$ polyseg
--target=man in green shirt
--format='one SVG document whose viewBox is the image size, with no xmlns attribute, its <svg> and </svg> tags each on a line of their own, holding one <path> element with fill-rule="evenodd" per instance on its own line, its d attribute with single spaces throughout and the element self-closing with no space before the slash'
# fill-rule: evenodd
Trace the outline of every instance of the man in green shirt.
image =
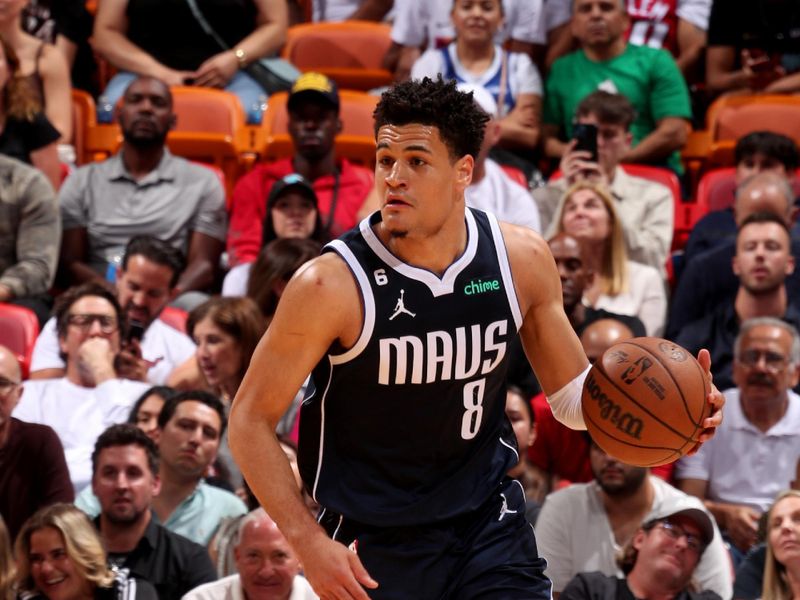
<svg viewBox="0 0 800 600">
<path fill-rule="evenodd" d="M 624 35 L 629 23 L 623 0 L 574 0 L 572 26 L 573 34 L 580 44 L 581 48 L 559 59 L 554 63 L 546 85 L 544 117 L 545 152 L 551 157 L 561 157 L 572 134 L 572 120 L 578 103 L 588 94 L 599 89 L 626 96 L 636 109 L 637 116 L 631 127 L 634 142 L 623 161 L 667 166 L 681 174 L 682 169 L 678 152 L 686 140 L 691 110 L 687 86 L 672 56 L 666 50 L 628 44 Z"/>
</svg>

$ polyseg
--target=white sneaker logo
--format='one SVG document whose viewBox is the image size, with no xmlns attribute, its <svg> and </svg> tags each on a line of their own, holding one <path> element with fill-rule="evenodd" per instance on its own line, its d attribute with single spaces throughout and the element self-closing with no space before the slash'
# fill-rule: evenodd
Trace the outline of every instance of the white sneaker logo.
<svg viewBox="0 0 800 600">
<path fill-rule="evenodd" d="M 498 519 L 500 521 L 508 514 L 515 514 L 519 511 L 515 510 L 509 510 L 507 500 L 505 495 L 501 493 L 500 495 L 502 499 L 502 504 L 500 509 L 500 513 Z"/>
<path fill-rule="evenodd" d="M 394 310 L 394 312 L 389 318 L 389 320 L 392 320 L 398 316 L 403 313 L 408 314 L 413 318 L 417 315 L 405 308 L 404 303 L 404 291 L 405 290 L 401 289 L 401 293 Z"/>
</svg>

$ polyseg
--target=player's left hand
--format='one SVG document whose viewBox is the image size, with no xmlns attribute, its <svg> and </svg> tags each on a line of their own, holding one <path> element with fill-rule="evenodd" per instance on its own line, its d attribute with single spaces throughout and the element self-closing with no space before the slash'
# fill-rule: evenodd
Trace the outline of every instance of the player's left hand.
<svg viewBox="0 0 800 600">
<path fill-rule="evenodd" d="M 713 377 L 710 370 L 711 362 L 710 355 L 707 349 L 702 349 L 698 354 L 697 360 L 704 370 L 711 389 L 707 397 L 708 402 L 711 406 L 711 413 L 703 422 L 704 428 L 699 437 L 697 445 L 687 455 L 695 454 L 699 449 L 701 445 L 713 437 L 717 427 L 721 425 L 723 417 L 723 413 L 722 409 L 725 403 L 725 398 L 713 383 Z"/>
</svg>

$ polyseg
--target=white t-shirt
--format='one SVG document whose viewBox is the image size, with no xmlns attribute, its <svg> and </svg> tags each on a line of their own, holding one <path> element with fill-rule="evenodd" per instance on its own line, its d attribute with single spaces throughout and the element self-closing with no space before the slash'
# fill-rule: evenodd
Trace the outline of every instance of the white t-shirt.
<svg viewBox="0 0 800 600">
<path fill-rule="evenodd" d="M 665 285 L 660 273 L 653 267 L 632 261 L 628 261 L 628 291 L 614 296 L 600 295 L 592 308 L 603 309 L 618 314 L 636 316 L 642 321 L 648 336 L 659 336 L 663 334 L 666 321 L 667 309 L 667 302 Z"/>
<path fill-rule="evenodd" d="M 554 29 L 570 21 L 572 16 L 572 0 L 545 0 L 544 19 L 545 35 Z"/>
<path fill-rule="evenodd" d="M 676 465 L 675 479 L 698 479 L 708 482 L 707 496 L 708 500 L 745 505 L 763 513 L 767 510 L 779 492 L 789 488 L 795 477 L 796 467 L 800 458 L 800 397 L 790 390 L 787 411 L 781 419 L 766 432 L 762 432 L 747 420 L 742 409 L 739 390 L 735 388 L 724 391 L 726 402 L 723 423 L 717 429 L 713 438 L 701 446 L 697 454 L 681 458 Z"/>
<path fill-rule="evenodd" d="M 595 481 L 587 484 L 574 484 L 547 496 L 538 517 L 535 530 L 539 554 L 546 559 L 548 564 L 545 574 L 553 581 L 553 591 L 561 592 L 576 573 L 600 571 L 607 575 L 623 576 L 614 559 L 621 548 L 617 544 L 599 494 L 599 487 Z M 703 554 L 695 572 L 695 577 L 703 590 L 712 590 L 724 598 L 732 598 L 732 576 L 729 555 L 723 544 L 721 536 L 715 524 L 714 538 Z M 651 510 L 645 521 L 664 510 L 680 509 L 691 507 L 707 511 L 701 501 L 678 490 L 657 477 L 650 476 L 649 480 L 654 488 L 654 498 Z"/>
<path fill-rule="evenodd" d="M 47 425 L 54 429 L 63 445 L 72 483 L 77 494 L 91 482 L 91 456 L 97 437 L 108 427 L 113 424 L 126 422 L 133 404 L 150 386 L 146 383 L 120 379 L 109 380 L 94 388 L 87 388 L 75 384 L 64 378 L 25 381 L 21 400 L 11 415 L 23 421 Z"/>
<path fill-rule="evenodd" d="M 539 211 L 529 191 L 518 184 L 505 174 L 499 164 L 489 158 L 485 160 L 485 175 L 480 181 L 469 186 L 465 192 L 466 206 L 494 214 L 498 220 L 527 227 L 539 233 L 540 229 Z"/>
<path fill-rule="evenodd" d="M 183 596 L 182 600 L 246 600 L 242 588 L 239 574 L 235 574 L 216 581 L 200 585 Z M 287 600 L 319 600 L 317 596 L 306 579 L 299 574 L 294 577 L 291 595 Z"/>
<path fill-rule="evenodd" d="M 252 266 L 252 262 L 248 262 L 231 268 L 224 278 L 222 286 L 221 295 L 225 297 L 238 297 L 246 295 L 247 287 Z"/>
<path fill-rule="evenodd" d="M 159 319 L 155 319 L 145 331 L 141 344 L 143 358 L 157 362 L 148 372 L 147 381 L 153 385 L 164 385 L 173 370 L 191 357 L 196 350 L 196 346 L 188 336 L 168 325 Z M 55 318 L 51 318 L 47 322 L 37 338 L 32 355 L 30 371 L 54 368 L 64 368 L 65 364 L 59 355 L 60 351 Z"/>
<path fill-rule="evenodd" d="M 453 0 L 395 0 L 395 15 L 391 36 L 393 41 L 404 46 L 418 47 L 426 45 L 429 49 L 450 41 L 456 36 L 451 19 Z M 503 44 L 508 38 L 522 42 L 544 44 L 547 40 L 542 36 L 543 28 L 541 24 L 545 18 L 544 0 L 503 0 L 504 24 L 495 37 L 496 43 Z"/>
</svg>

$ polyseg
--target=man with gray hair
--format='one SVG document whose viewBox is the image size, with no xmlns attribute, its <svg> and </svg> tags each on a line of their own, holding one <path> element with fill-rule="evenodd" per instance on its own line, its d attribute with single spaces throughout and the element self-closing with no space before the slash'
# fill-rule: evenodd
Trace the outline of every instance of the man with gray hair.
<svg viewBox="0 0 800 600">
<path fill-rule="evenodd" d="M 677 464 L 676 478 L 681 489 L 702 499 L 734 547 L 743 553 L 756 542 L 759 519 L 779 492 L 790 487 L 800 456 L 800 397 L 790 390 L 798 383 L 798 367 L 800 363 L 800 339 L 796 328 L 780 319 L 771 317 L 758 317 L 743 322 L 735 344 L 733 378 L 737 387 L 724 392 L 726 399 L 725 420 L 715 436 L 694 455 L 682 458 Z"/>
<path fill-rule="evenodd" d="M 786 222 L 772 212 L 758 212 L 751 215 L 741 224 L 736 241 L 736 252 L 731 264 L 733 273 L 740 279 L 738 289 L 733 299 L 725 299 L 705 315 L 685 325 L 673 339 L 688 350 L 697 352 L 702 348 L 707 348 L 711 354 L 713 379 L 720 390 L 734 386 L 732 375 L 734 341 L 739 331 L 740 323 L 752 318 L 766 316 L 779 317 L 796 326 L 800 323 L 800 312 L 791 302 L 785 281 L 795 270 L 795 259 L 791 251 L 790 235 Z"/>
<path fill-rule="evenodd" d="M 275 523 L 263 509 L 258 508 L 241 519 L 234 541 L 234 557 L 238 573 L 213 582 L 199 586 L 184 596 L 183 600 L 319 600 L 310 585 L 300 573 L 300 563 L 293 550 Z"/>
</svg>

